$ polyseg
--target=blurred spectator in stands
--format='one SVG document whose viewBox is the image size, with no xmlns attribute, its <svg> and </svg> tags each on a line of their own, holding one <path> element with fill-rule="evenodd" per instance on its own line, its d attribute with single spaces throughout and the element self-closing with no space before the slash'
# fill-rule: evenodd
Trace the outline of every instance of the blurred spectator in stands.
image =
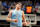
<svg viewBox="0 0 40 27">
<path fill-rule="evenodd" d="M 2 1 L 0 1 L 0 10 L 2 7 Z"/>
<path fill-rule="evenodd" d="M 30 1 L 30 6 L 32 6 L 32 1 Z"/>
<path fill-rule="evenodd" d="M 13 6 L 17 5 L 15 4 L 17 3 L 13 2 Z"/>
<path fill-rule="evenodd" d="M 25 3 L 25 7 L 30 6 L 30 1 L 26 1 Z"/>
<path fill-rule="evenodd" d="M 39 11 L 40 9 L 40 4 L 38 7 Z"/>
<path fill-rule="evenodd" d="M 38 2 L 35 4 L 39 6 L 39 2 Z"/>
<path fill-rule="evenodd" d="M 38 8 L 36 8 L 35 10 L 37 13 Z"/>
<path fill-rule="evenodd" d="M 0 15 L 1 13 L 1 12 L 3 8 L 2 1 L 0 1 Z"/>
<path fill-rule="evenodd" d="M 3 9 L 3 5 L 1 0 L 0 3 L 0 9 Z"/>
<path fill-rule="evenodd" d="M 36 14 L 39 15 L 40 15 L 40 6 L 38 6 L 38 9 Z"/>
<path fill-rule="evenodd" d="M 33 6 L 35 7 L 35 1 Z"/>
<path fill-rule="evenodd" d="M 13 10 L 15 9 L 14 5 L 13 7 L 8 8 L 8 11 Z"/>
<path fill-rule="evenodd" d="M 36 5 L 35 8 L 38 8 L 38 5 Z"/>
<path fill-rule="evenodd" d="M 25 9 L 25 4 L 22 8 L 23 12 Z"/>
<path fill-rule="evenodd" d="M 35 15 L 37 12 L 38 8 L 35 8 L 34 13 Z"/>
<path fill-rule="evenodd" d="M 22 9 L 24 12 L 25 14 L 26 8 L 25 10 L 25 5 L 23 5 Z"/>
<path fill-rule="evenodd" d="M 38 5 L 36 5 L 35 8 L 38 8 Z"/>
<path fill-rule="evenodd" d="M 6 8 L 9 9 L 7 8 L 11 8 L 10 7 L 9 3 Z"/>
<path fill-rule="evenodd" d="M 9 12 L 8 11 L 6 7 L 4 7 L 3 12 L 2 10 L 1 15 L 8 15 Z"/>
<path fill-rule="evenodd" d="M 16 6 L 14 5 L 17 3 L 14 2 L 10 4 L 12 5 L 10 7 Z"/>
<path fill-rule="evenodd" d="M 11 6 L 11 10 L 15 9 L 14 5 L 12 8 Z"/>
<path fill-rule="evenodd" d="M 35 10 L 35 7 L 33 5 L 32 12 L 33 14 Z"/>
<path fill-rule="evenodd" d="M 4 11 L 5 11 L 6 13 L 7 9 L 5 6 L 3 10 Z"/>
<path fill-rule="evenodd" d="M 10 1 L 8 4 L 11 6 L 12 2 Z"/>
<path fill-rule="evenodd" d="M 6 7 L 7 6 L 7 2 L 5 2 L 7 1 L 3 2 L 3 6 Z"/>
</svg>

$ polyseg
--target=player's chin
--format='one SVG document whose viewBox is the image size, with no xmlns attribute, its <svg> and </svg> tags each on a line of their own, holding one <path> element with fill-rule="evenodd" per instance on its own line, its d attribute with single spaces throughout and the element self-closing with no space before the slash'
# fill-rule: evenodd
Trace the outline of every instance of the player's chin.
<svg viewBox="0 0 40 27">
<path fill-rule="evenodd" d="M 16 8 L 20 8 L 22 7 L 18 7 Z"/>
</svg>

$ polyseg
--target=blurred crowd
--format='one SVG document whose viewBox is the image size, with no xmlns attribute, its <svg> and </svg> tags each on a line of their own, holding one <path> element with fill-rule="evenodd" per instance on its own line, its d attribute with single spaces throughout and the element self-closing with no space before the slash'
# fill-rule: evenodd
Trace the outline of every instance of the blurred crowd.
<svg viewBox="0 0 40 27">
<path fill-rule="evenodd" d="M 35 0 L 34 2 L 30 1 L 18 1 L 23 3 L 22 4 L 21 10 L 23 10 L 25 14 L 35 14 L 40 15 L 40 2 L 38 1 L 36 2 Z M 15 9 L 16 2 L 12 1 L 0 1 L 0 13 L 3 14 L 8 14 L 10 10 Z M 31 7 L 30 6 L 32 7 L 31 12 L 32 13 L 27 13 L 26 9 L 27 10 L 26 6 L 27 8 L 27 6 Z M 30 11 L 30 10 L 29 9 L 29 11 Z"/>
</svg>

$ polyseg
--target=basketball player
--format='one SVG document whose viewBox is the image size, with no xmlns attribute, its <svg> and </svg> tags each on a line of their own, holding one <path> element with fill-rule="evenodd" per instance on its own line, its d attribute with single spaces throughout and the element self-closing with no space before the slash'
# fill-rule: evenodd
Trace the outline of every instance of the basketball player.
<svg viewBox="0 0 40 27">
<path fill-rule="evenodd" d="M 16 8 L 15 9 L 10 11 L 8 15 L 7 21 L 11 22 L 10 23 L 10 27 L 22 27 L 22 25 L 26 25 L 28 23 L 24 23 L 25 21 L 24 13 L 21 9 L 22 4 L 23 3 L 19 2 L 16 4 Z M 22 22 L 23 19 L 23 24 Z M 11 17 L 11 18 L 10 19 L 10 17 Z"/>
</svg>

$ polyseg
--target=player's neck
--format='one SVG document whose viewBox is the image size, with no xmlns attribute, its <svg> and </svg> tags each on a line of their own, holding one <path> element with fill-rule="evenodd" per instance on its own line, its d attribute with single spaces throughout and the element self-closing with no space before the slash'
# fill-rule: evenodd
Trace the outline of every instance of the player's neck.
<svg viewBox="0 0 40 27">
<path fill-rule="evenodd" d="M 17 8 L 15 9 L 18 11 L 21 9 Z"/>
</svg>

